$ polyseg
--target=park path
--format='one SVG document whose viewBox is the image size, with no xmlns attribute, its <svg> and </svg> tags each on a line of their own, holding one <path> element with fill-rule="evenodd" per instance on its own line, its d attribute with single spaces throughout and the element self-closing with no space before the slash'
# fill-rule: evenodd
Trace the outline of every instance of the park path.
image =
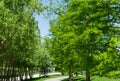
<svg viewBox="0 0 120 81">
<path fill-rule="evenodd" d="M 51 73 L 46 74 L 48 75 L 58 75 L 62 73 L 59 72 L 55 72 Z M 39 76 L 39 74 L 35 74 L 34 76 L 33 74 L 33 78 L 38 78 Z M 42 74 L 41 76 L 43 76 Z"/>
<path fill-rule="evenodd" d="M 52 75 L 58 75 L 62 73 L 58 72 L 52 72 L 54 73 L 50 73 L 46 74 L 51 76 Z M 31 77 L 35 78 L 41 77 L 39 75 L 40 74 L 35 74 Z M 20 77 L 18 77 L 18 81 L 20 81 Z M 23 76 L 23 79 L 25 79 L 25 76 Z M 27 78 L 29 79 L 30 77 L 28 76 Z M 43 75 L 41 75 L 42 78 Z M 56 81 L 55 79 L 54 81 Z"/>
<path fill-rule="evenodd" d="M 62 77 L 54 78 L 46 80 L 44 81 L 60 81 L 64 79 L 68 78 L 68 76 L 64 76 Z"/>
</svg>

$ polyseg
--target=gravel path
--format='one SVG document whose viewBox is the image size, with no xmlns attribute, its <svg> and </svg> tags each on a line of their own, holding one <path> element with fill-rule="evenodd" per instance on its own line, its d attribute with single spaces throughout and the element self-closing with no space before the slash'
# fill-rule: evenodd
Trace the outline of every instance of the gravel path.
<svg viewBox="0 0 120 81">
<path fill-rule="evenodd" d="M 54 78 L 50 79 L 44 81 L 60 81 L 64 79 L 68 78 L 68 76 L 65 76 L 63 77 Z"/>
</svg>

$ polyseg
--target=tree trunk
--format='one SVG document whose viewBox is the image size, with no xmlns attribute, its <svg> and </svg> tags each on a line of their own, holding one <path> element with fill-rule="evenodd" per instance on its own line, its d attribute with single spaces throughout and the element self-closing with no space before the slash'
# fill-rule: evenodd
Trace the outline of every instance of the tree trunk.
<svg viewBox="0 0 120 81">
<path fill-rule="evenodd" d="M 74 79 L 72 69 L 71 67 L 69 70 L 69 81 L 73 81 Z"/>
<path fill-rule="evenodd" d="M 32 79 L 33 71 L 33 69 L 28 69 L 28 73 L 31 80 Z"/>
<path fill-rule="evenodd" d="M 69 81 L 73 81 L 74 79 L 72 72 L 70 75 L 69 73 Z"/>
<path fill-rule="evenodd" d="M 89 70 L 86 70 L 86 81 L 90 81 L 90 74 Z"/>
<path fill-rule="evenodd" d="M 78 72 L 75 72 L 76 77 L 78 77 Z"/>
<path fill-rule="evenodd" d="M 12 78 L 13 80 L 11 81 L 17 81 L 17 77 L 15 68 L 13 66 L 12 68 Z"/>
<path fill-rule="evenodd" d="M 71 64 L 73 64 L 71 60 L 70 64 L 71 62 L 69 70 L 69 81 L 73 81 L 74 80 L 73 73 L 73 65 Z"/>
<path fill-rule="evenodd" d="M 19 72 L 18 72 L 20 79 L 20 81 L 23 81 L 24 72 L 23 69 L 19 69 Z"/>
<path fill-rule="evenodd" d="M 27 69 L 25 69 L 24 72 L 25 76 L 25 80 L 29 79 L 26 77 L 28 76 L 27 73 Z"/>
<path fill-rule="evenodd" d="M 61 74 L 64 75 L 64 72 L 62 70 Z"/>
</svg>

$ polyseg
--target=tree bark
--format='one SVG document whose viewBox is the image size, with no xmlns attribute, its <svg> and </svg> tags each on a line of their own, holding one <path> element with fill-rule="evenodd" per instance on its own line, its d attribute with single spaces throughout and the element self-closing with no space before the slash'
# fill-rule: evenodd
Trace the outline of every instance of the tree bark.
<svg viewBox="0 0 120 81">
<path fill-rule="evenodd" d="M 86 81 L 91 81 L 90 78 L 90 74 L 89 70 L 86 70 Z"/>
<path fill-rule="evenodd" d="M 70 65 L 69 72 L 69 81 L 73 81 L 74 79 L 73 75 L 73 71 L 72 68 L 73 70 L 72 65 Z"/>
<path fill-rule="evenodd" d="M 30 79 L 32 79 L 33 71 L 34 70 L 29 68 L 28 71 L 28 72 Z"/>
<path fill-rule="evenodd" d="M 18 74 L 19 72 L 20 81 L 23 81 L 24 72 L 23 69 L 19 69 L 19 70 Z"/>
<path fill-rule="evenodd" d="M 64 75 L 64 72 L 62 70 L 61 74 Z"/>
<path fill-rule="evenodd" d="M 70 75 L 69 73 L 69 81 L 73 81 L 74 79 L 72 72 Z"/>
<path fill-rule="evenodd" d="M 25 80 L 29 79 L 27 78 L 28 74 L 28 69 L 26 67 L 24 71 L 25 76 Z"/>
</svg>

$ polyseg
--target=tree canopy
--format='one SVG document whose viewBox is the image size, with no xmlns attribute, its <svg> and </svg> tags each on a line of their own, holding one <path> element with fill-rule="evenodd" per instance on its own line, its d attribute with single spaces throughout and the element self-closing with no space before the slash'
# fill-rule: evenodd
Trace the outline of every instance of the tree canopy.
<svg viewBox="0 0 120 81">
<path fill-rule="evenodd" d="M 65 68 L 65 72 L 66 71 L 72 67 L 72 71 L 74 68 L 74 64 L 78 64 L 79 66 L 79 68 L 83 68 L 86 72 L 86 81 L 90 81 L 90 74 L 92 73 L 91 70 L 95 67 L 99 66 L 99 62 L 101 66 L 101 63 L 103 63 L 96 60 L 97 55 L 98 57 L 102 55 L 105 56 L 106 56 L 105 52 L 106 53 L 109 61 L 112 62 L 113 58 L 115 59 L 116 54 L 117 56 L 116 48 L 118 44 L 119 31 L 119 27 L 118 27 L 114 24 L 117 23 L 119 20 L 119 15 L 118 17 L 119 11 L 119 5 L 117 1 L 115 0 L 110 1 L 102 0 L 71 0 L 64 14 L 60 15 L 59 15 L 57 19 L 53 21 L 51 21 L 51 30 L 52 42 L 51 53 L 55 58 L 57 62 L 57 64 L 62 64 L 61 69 L 64 68 Z M 107 59 L 103 59 L 106 60 L 107 62 Z M 109 71 L 112 70 L 111 68 Z M 74 73 L 74 71 L 71 72 Z M 72 81 L 71 78 L 70 81 Z M 111 66 L 112 68 L 112 63 Z"/>
<path fill-rule="evenodd" d="M 38 26 L 38 22 L 35 19 L 33 15 L 35 14 L 39 14 L 46 8 L 44 7 L 43 7 L 40 1 L 36 0 L 1 0 L 0 3 L 0 69 L 2 66 L 3 71 L 6 71 L 9 75 L 5 74 L 5 72 L 1 72 L 3 73 L 3 75 L 0 73 L 2 77 L 6 76 L 10 76 L 14 74 L 14 71 L 11 72 L 12 74 L 9 72 L 11 68 L 16 71 L 21 70 L 35 66 L 33 59 L 34 54 L 37 54 L 38 49 L 39 51 L 40 41 L 40 35 Z M 23 72 L 20 72 L 17 76 L 18 76 Z M 8 71 L 7 69 L 8 67 Z"/>
</svg>

